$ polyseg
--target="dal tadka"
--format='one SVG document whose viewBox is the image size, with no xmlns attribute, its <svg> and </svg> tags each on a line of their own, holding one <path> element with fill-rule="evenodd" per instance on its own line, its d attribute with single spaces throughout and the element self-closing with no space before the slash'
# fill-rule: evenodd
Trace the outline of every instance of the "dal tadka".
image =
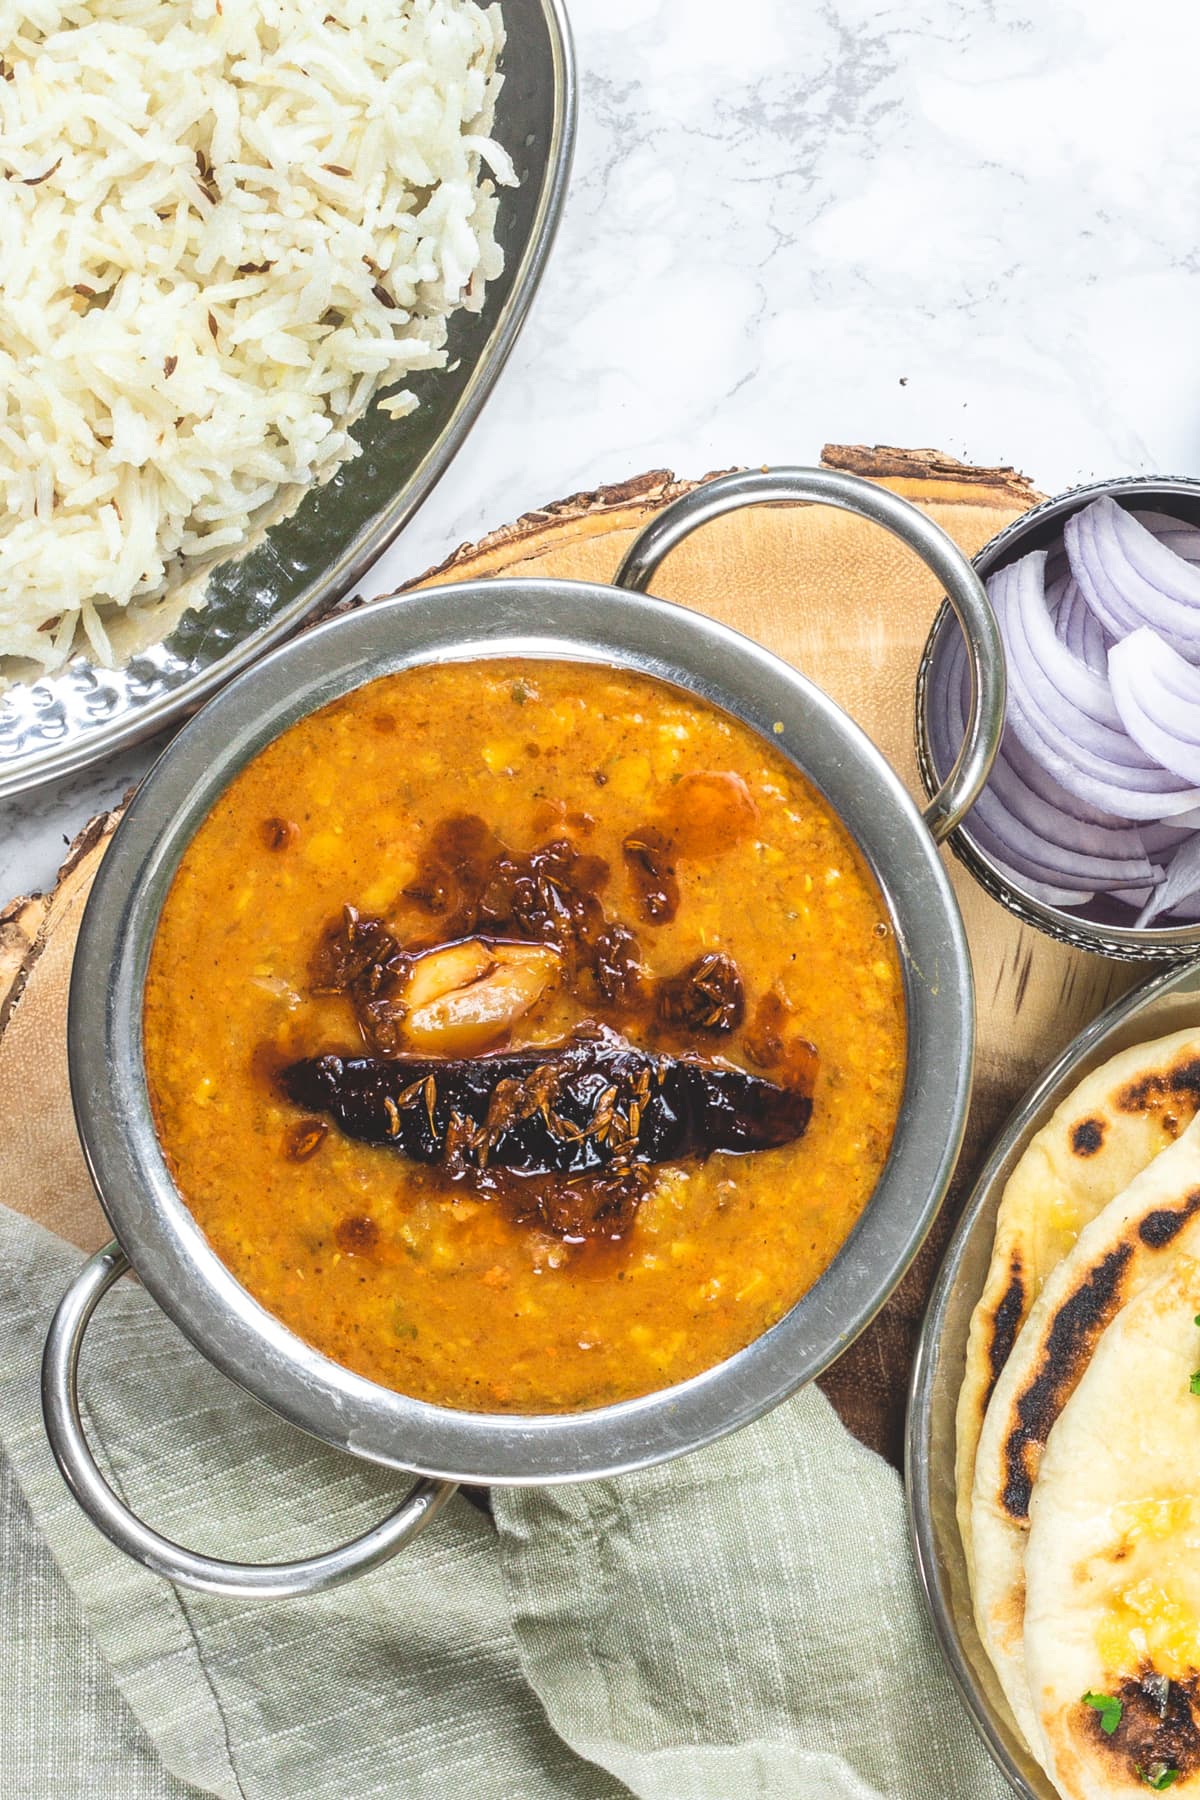
<svg viewBox="0 0 1200 1800">
<path fill-rule="evenodd" d="M 734 718 L 653 678 L 590 665 L 496 660 L 410 670 L 375 681 L 292 726 L 234 778 L 186 850 L 162 913 L 145 992 L 145 1056 L 159 1138 L 181 1193 L 220 1256 L 259 1301 L 320 1350 L 368 1377 L 427 1401 L 468 1409 L 528 1412 L 587 1408 L 657 1390 L 713 1366 L 760 1335 L 808 1289 L 846 1238 L 886 1162 L 903 1082 L 904 1023 L 899 962 L 880 892 L 840 823 L 787 760 Z"/>
</svg>

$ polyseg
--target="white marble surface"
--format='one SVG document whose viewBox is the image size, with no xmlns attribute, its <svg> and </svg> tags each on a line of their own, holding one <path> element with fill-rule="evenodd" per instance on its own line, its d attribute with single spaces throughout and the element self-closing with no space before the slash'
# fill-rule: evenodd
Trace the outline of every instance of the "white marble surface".
<svg viewBox="0 0 1200 1800">
<path fill-rule="evenodd" d="M 523 336 L 470 441 L 430 502 L 362 587 L 381 593 L 527 507 L 659 465 L 690 475 L 735 462 L 814 461 L 824 440 L 929 445 L 979 463 L 1014 462 L 1050 491 L 1096 474 L 1200 469 L 1200 113 L 1194 94 L 1200 36 L 1195 0 L 819 0 L 570 0 L 580 61 L 582 115 L 573 186 L 556 252 Z M 136 778 L 154 753 L 150 747 L 0 809 L 0 898 L 51 882 L 65 840 Z"/>
</svg>

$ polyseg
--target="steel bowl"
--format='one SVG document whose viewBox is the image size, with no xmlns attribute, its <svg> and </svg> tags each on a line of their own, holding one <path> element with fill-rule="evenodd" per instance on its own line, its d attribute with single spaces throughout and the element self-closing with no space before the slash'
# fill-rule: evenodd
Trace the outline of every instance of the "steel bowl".
<svg viewBox="0 0 1200 1800">
<path fill-rule="evenodd" d="M 825 470 L 778 470 L 719 478 L 667 507 L 631 546 L 613 587 L 554 580 L 497 580 L 436 587 L 370 606 L 311 630 L 229 685 L 177 737 L 141 786 L 101 865 L 83 918 L 72 976 L 68 1031 L 71 1084 L 81 1144 L 117 1241 L 87 1264 L 56 1314 L 45 1352 L 42 1395 L 49 1438 L 71 1489 L 98 1525 L 123 1549 L 176 1581 L 225 1593 L 285 1594 L 330 1585 L 389 1555 L 423 1525 L 459 1481 L 494 1484 L 548 1483 L 619 1474 L 687 1452 L 753 1420 L 824 1369 L 871 1319 L 908 1267 L 942 1200 L 958 1154 L 972 1076 L 974 1007 L 971 968 L 961 919 L 937 846 L 985 781 L 1004 716 L 1004 663 L 997 629 L 979 579 L 949 538 L 908 502 L 859 478 Z M 728 1361 L 668 1390 L 590 1411 L 550 1416 L 487 1415 L 434 1406 L 384 1388 L 328 1360 L 258 1305 L 215 1255 L 174 1187 L 154 1131 L 143 1063 L 141 1001 L 157 919 L 180 858 L 216 799 L 253 756 L 297 720 L 374 678 L 422 663 L 511 656 L 572 659 L 646 672 L 725 708 L 794 762 L 846 824 L 880 883 L 895 930 L 908 1012 L 904 1095 L 890 1156 L 871 1200 L 833 1263 L 784 1318 Z M 168 1316 L 214 1364 L 283 1417 L 344 1451 L 425 1476 L 394 1516 L 357 1543 L 303 1562 L 256 1568 L 196 1556 L 152 1532 L 111 1492 L 91 1457 L 81 1426 L 74 1376 L 83 1331 L 100 1297 L 130 1265 Z M 968 738 L 952 777 L 922 815 L 882 755 L 830 699 L 795 670 L 744 637 L 695 612 L 644 594 L 662 557 L 699 524 L 742 505 L 783 500 L 826 502 L 872 519 L 912 546 L 938 576 L 962 619 L 976 681 Z"/>
<path fill-rule="evenodd" d="M 1164 962 L 1193 958 L 1200 950 L 1200 924 L 1136 928 L 1130 924 L 1131 910 L 1098 896 L 1078 912 L 1051 906 L 1030 894 L 974 840 L 966 824 L 951 833 L 950 848 L 985 890 L 1024 922 L 1068 945 L 1127 961 Z M 1200 528 L 1200 479 L 1147 476 L 1117 478 L 1079 486 L 1044 502 L 1005 527 L 976 556 L 973 563 L 982 580 L 1031 551 L 1047 548 L 1060 539 L 1065 520 L 1099 497 L 1107 495 L 1128 508 L 1160 510 Z M 931 687 L 936 687 L 941 661 L 953 645 L 952 614 L 944 607 L 934 622 L 922 656 L 917 683 L 917 731 L 919 764 L 926 791 L 933 794 L 941 782 L 930 744 L 928 706 Z"/>
</svg>

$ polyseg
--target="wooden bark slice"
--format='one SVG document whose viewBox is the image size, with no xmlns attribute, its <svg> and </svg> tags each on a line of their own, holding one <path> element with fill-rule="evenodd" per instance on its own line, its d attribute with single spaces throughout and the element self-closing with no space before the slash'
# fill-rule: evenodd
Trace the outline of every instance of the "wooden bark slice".
<svg viewBox="0 0 1200 1800">
<path fill-rule="evenodd" d="M 83 1248 L 92 1250 L 112 1236 L 100 1211 L 74 1127 L 67 1068 L 66 1024 L 67 998 L 75 940 L 92 880 L 121 814 L 115 811 L 94 817 L 72 843 L 51 894 L 13 901 L 0 915 L 0 1117 L 6 1121 L 0 1139 L 0 1193 L 6 1202 Z"/>
<path fill-rule="evenodd" d="M 654 591 L 720 618 L 805 670 L 866 728 L 915 793 L 919 793 L 913 745 L 913 686 L 919 655 L 939 598 L 936 584 L 911 554 L 877 527 L 826 507 L 773 505 L 726 516 L 694 535 L 663 564 Z M 0 1145 L 0 1190 L 7 1202 L 87 1248 L 108 1237 L 76 1142 L 66 1077 L 65 1014 L 70 962 L 84 898 L 118 815 L 93 821 L 73 846 L 51 896 L 14 901 L 0 916 L 0 1108 L 9 1122 Z M 977 1084 L 962 1166 L 965 1176 L 1012 1101 L 1079 1028 L 1134 979 L 1131 969 L 1072 951 L 1024 928 L 950 863 L 973 951 L 979 1009 Z M 660 469 L 537 509 L 455 553 L 411 587 L 501 575 L 608 581 L 635 532 L 671 499 L 695 485 Z M 825 464 L 883 481 L 927 510 L 970 555 L 1040 496 L 1012 469 L 972 469 L 930 450 L 827 446 Z M 952 1202 L 910 1276 L 878 1321 L 825 1377 L 824 1385 L 854 1431 L 898 1462 L 911 1345 L 954 1209 Z"/>
</svg>

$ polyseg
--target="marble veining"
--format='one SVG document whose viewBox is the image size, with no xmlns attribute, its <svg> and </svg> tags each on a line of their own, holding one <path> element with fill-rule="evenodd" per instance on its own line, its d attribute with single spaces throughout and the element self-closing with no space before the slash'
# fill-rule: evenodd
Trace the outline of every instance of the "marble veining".
<svg viewBox="0 0 1200 1800">
<path fill-rule="evenodd" d="M 556 250 L 522 338 L 471 438 L 430 501 L 362 586 L 380 594 L 526 508 L 657 465 L 688 475 L 737 462 L 814 461 L 824 440 L 929 445 L 979 463 L 1013 462 L 1049 490 L 1120 471 L 1186 473 L 1200 467 L 1200 116 L 1192 91 L 1200 53 L 1200 8 L 1183 0 L 826 0 L 570 0 L 581 70 L 581 125 L 573 184 Z M 66 839 L 148 767 L 152 746 L 0 808 L 0 898 L 50 883 Z"/>
</svg>

